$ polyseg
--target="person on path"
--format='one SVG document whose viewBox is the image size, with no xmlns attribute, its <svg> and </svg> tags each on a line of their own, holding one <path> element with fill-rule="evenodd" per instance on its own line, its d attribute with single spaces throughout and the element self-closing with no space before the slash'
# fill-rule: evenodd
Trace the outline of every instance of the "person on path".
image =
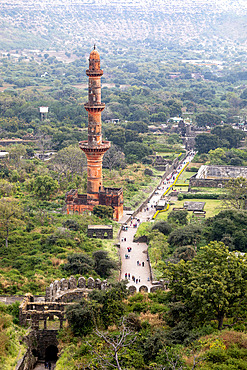
<svg viewBox="0 0 247 370">
<path fill-rule="evenodd" d="M 48 365 L 48 369 L 51 370 L 51 363 L 49 361 Z"/>
</svg>

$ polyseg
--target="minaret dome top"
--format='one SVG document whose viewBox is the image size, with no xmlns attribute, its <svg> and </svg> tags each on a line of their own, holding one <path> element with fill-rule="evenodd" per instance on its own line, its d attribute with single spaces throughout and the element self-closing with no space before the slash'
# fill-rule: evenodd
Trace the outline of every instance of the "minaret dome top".
<svg viewBox="0 0 247 370">
<path fill-rule="evenodd" d="M 100 60 L 100 56 L 97 50 L 94 50 L 90 53 L 89 60 Z"/>
<path fill-rule="evenodd" d="M 100 56 L 98 52 L 98 51 L 95 50 L 95 46 L 94 49 L 90 54 L 89 59 L 89 68 L 86 72 L 87 75 L 103 75 L 103 71 L 100 68 Z"/>
</svg>

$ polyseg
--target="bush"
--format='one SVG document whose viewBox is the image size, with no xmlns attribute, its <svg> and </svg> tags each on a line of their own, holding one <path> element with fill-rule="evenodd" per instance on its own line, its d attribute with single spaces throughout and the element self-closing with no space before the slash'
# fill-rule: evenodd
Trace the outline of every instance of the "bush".
<svg viewBox="0 0 247 370">
<path fill-rule="evenodd" d="M 94 206 L 93 210 L 93 214 L 96 216 L 100 218 L 108 218 L 112 219 L 113 217 L 113 208 L 109 206 L 101 205 L 96 205 L 98 206 Z"/>
<path fill-rule="evenodd" d="M 80 227 L 79 223 L 76 220 L 72 219 L 67 219 L 67 220 L 63 222 L 63 227 L 67 228 L 71 230 L 78 231 Z"/>
<path fill-rule="evenodd" d="M 93 255 L 95 262 L 94 266 L 95 270 L 99 275 L 100 276 L 106 278 L 110 276 L 111 270 L 117 268 L 117 266 L 116 262 L 112 260 L 108 257 L 108 253 L 105 251 L 101 250 L 93 253 Z"/>
<path fill-rule="evenodd" d="M 187 225 L 188 223 L 188 211 L 186 210 L 178 210 L 176 211 L 172 211 L 168 216 L 168 220 L 180 225 Z"/>
<path fill-rule="evenodd" d="M 153 225 L 152 230 L 157 230 L 164 234 L 165 235 L 169 235 L 172 230 L 172 226 L 167 222 L 162 220 L 157 222 Z"/>
<path fill-rule="evenodd" d="M 84 336 L 88 334 L 93 331 L 94 325 L 94 317 L 92 307 L 84 300 L 82 300 L 79 304 L 75 304 L 67 308 L 66 313 L 69 324 L 71 327 L 75 335 L 80 335 Z"/>
<path fill-rule="evenodd" d="M 228 356 L 227 355 L 226 350 L 225 350 L 221 348 L 213 348 L 206 353 L 206 357 L 207 361 L 214 363 L 219 363 L 221 364 L 226 361 Z"/>
<path fill-rule="evenodd" d="M 145 175 L 149 176 L 153 176 L 153 171 L 150 169 L 145 169 L 144 174 Z"/>
<path fill-rule="evenodd" d="M 212 193 L 188 193 L 184 194 L 179 194 L 178 198 L 178 200 L 189 199 L 220 199 L 221 197 L 221 195 L 220 194 Z M 181 199 L 179 199 L 180 196 Z"/>
<path fill-rule="evenodd" d="M 83 275 L 88 273 L 92 271 L 93 269 L 93 260 L 85 254 L 83 253 L 77 253 L 79 254 L 75 254 L 68 256 L 68 262 L 63 267 L 64 269 L 72 274 L 78 274 Z"/>
</svg>

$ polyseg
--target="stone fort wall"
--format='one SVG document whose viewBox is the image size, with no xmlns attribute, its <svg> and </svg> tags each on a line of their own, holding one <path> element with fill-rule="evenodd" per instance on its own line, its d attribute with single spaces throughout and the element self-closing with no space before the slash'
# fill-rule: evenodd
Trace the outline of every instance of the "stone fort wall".
<svg viewBox="0 0 247 370">
<path fill-rule="evenodd" d="M 111 285 L 108 285 L 107 280 L 93 279 L 95 278 L 89 277 L 86 281 L 86 278 L 81 276 L 77 279 L 72 276 L 68 279 L 63 278 L 60 280 L 55 280 L 50 286 L 46 288 L 46 292 L 45 301 L 48 302 L 57 302 L 55 301 L 64 302 L 69 302 L 76 301 L 80 300 L 83 296 L 86 296 L 89 290 L 97 289 L 100 290 L 105 290 Z"/>
</svg>

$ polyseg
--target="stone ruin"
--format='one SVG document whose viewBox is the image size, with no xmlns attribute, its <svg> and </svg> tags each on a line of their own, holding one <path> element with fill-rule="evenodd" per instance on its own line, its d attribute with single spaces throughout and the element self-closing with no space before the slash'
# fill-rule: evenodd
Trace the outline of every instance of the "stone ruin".
<svg viewBox="0 0 247 370">
<path fill-rule="evenodd" d="M 82 297 L 86 297 L 89 290 L 97 289 L 100 290 L 106 290 L 109 286 L 106 280 L 101 281 L 100 279 L 96 279 L 89 277 L 86 281 L 85 277 L 79 276 L 78 280 L 72 276 L 68 279 L 63 278 L 60 280 L 56 280 L 50 284 L 50 286 L 46 288 L 46 292 L 45 299 L 46 302 L 68 302 L 79 301 Z"/>
<path fill-rule="evenodd" d="M 224 187 L 230 179 L 235 179 L 241 177 L 247 178 L 247 167 L 227 166 L 222 166 L 212 165 L 210 166 L 206 165 L 202 165 L 196 174 L 191 177 L 189 187 Z"/>
</svg>

